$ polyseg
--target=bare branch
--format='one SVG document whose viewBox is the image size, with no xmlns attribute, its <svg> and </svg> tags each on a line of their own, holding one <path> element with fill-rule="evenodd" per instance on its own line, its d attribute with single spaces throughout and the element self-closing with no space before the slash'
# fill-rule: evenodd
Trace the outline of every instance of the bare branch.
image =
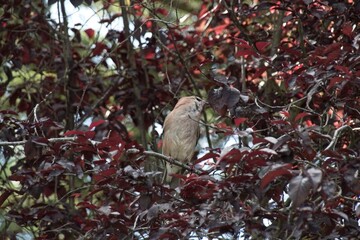
<svg viewBox="0 0 360 240">
<path fill-rule="evenodd" d="M 349 128 L 351 129 L 351 127 L 347 125 L 343 125 L 345 126 L 342 126 L 335 130 L 332 140 L 329 144 L 325 149 L 326 150 L 328 150 L 333 149 L 337 142 L 338 138 L 339 138 L 341 133 L 344 129 Z"/>
<path fill-rule="evenodd" d="M 173 158 L 163 155 L 163 154 L 151 151 L 144 151 L 143 154 L 149 156 L 151 156 L 162 159 L 171 164 L 173 164 L 194 173 L 198 174 L 205 173 L 205 171 L 197 169 L 195 169 L 186 164 L 183 163 Z M 127 152 L 129 154 L 134 153 L 138 153 L 141 152 L 137 149 L 128 149 Z"/>
<path fill-rule="evenodd" d="M 58 138 L 49 138 L 48 141 L 53 143 L 54 142 L 59 142 L 74 141 L 78 138 L 76 137 L 60 137 Z M 0 142 L 0 146 L 9 146 L 24 145 L 29 140 L 21 140 L 23 141 L 7 142 L 9 141 Z"/>
<path fill-rule="evenodd" d="M 132 77 L 131 76 L 133 85 L 133 92 L 135 96 L 135 105 L 136 117 L 138 121 L 138 126 L 140 130 L 140 133 L 141 143 L 145 149 L 147 146 L 146 132 L 144 119 L 144 115 L 143 111 L 141 107 L 141 94 L 140 83 L 137 75 L 136 75 Z M 129 12 L 132 10 L 125 4 L 125 0 L 119 0 L 121 8 L 122 17 L 124 26 L 124 33 L 126 38 L 131 36 L 130 27 L 130 21 Z M 135 56 L 136 56 L 132 43 L 130 41 L 131 39 L 129 38 L 126 43 L 127 49 L 127 54 L 129 61 L 130 69 L 135 73 L 137 72 L 137 68 Z"/>
</svg>

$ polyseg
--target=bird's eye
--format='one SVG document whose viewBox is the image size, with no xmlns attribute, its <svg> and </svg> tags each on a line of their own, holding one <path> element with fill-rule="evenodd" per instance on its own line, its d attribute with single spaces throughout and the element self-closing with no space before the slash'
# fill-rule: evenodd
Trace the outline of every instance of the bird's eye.
<svg viewBox="0 0 360 240">
<path fill-rule="evenodd" d="M 196 97 L 196 100 L 200 102 L 202 101 L 202 99 L 198 97 Z"/>
</svg>

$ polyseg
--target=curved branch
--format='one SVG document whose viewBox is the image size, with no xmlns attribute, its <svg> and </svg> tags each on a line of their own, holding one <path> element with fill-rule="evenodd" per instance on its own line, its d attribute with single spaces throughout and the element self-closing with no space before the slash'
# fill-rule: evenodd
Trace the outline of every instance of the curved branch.
<svg viewBox="0 0 360 240">
<path fill-rule="evenodd" d="M 206 173 L 206 171 L 195 169 L 186 164 L 183 163 L 173 158 L 163 155 L 163 154 L 151 151 L 143 151 L 143 154 L 148 156 L 152 156 L 158 158 L 159 158 L 171 164 L 173 164 L 194 173 L 199 174 Z M 128 149 L 127 152 L 129 154 L 139 153 L 141 152 L 137 149 Z"/>
<path fill-rule="evenodd" d="M 341 133 L 344 129 L 348 128 L 353 129 L 349 126 L 347 125 L 343 125 L 345 126 L 342 126 L 335 130 L 332 140 L 329 144 L 325 149 L 326 150 L 328 150 L 333 149 L 336 144 L 338 139 L 339 139 Z"/>
</svg>

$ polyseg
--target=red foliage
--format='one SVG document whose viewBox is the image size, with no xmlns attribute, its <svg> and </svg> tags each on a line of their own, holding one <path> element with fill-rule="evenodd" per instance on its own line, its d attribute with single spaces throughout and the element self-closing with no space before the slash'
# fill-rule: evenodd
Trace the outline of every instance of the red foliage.
<svg viewBox="0 0 360 240">
<path fill-rule="evenodd" d="M 93 38 L 95 34 L 95 30 L 90 28 L 88 29 L 86 29 L 85 32 L 89 38 Z"/>
</svg>

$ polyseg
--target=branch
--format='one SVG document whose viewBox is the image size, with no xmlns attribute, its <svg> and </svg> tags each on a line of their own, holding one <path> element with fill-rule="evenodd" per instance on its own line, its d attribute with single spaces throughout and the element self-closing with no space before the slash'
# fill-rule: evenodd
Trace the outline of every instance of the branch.
<svg viewBox="0 0 360 240">
<path fill-rule="evenodd" d="M 223 1 L 218 3 L 220 4 L 222 3 L 229 13 L 230 18 L 235 27 L 239 29 L 240 31 L 240 32 L 244 38 L 249 44 L 249 45 L 253 47 L 253 49 L 256 53 L 260 53 L 259 52 L 254 42 L 251 38 L 250 34 L 248 34 L 246 28 L 242 26 L 241 22 L 240 22 L 235 13 L 237 12 L 235 8 L 234 4 L 231 0 L 230 2 L 230 6 L 225 2 L 227 1 Z"/>
<path fill-rule="evenodd" d="M 135 96 L 134 102 L 135 102 L 136 119 L 138 120 L 138 126 L 140 130 L 140 133 L 141 143 L 145 149 L 147 146 L 146 132 L 144 118 L 144 113 L 141 106 L 141 91 L 140 87 L 141 85 L 138 78 L 138 74 L 134 75 L 136 76 L 131 76 L 132 82 L 133 92 Z M 129 13 L 131 9 L 125 4 L 125 0 L 119 0 L 122 16 L 124 26 L 124 30 L 125 38 L 131 37 L 130 26 L 130 20 Z M 137 73 L 137 66 L 135 56 L 135 52 L 129 38 L 126 43 L 127 49 L 127 59 L 128 57 L 130 67 L 133 73 Z"/>
<path fill-rule="evenodd" d="M 343 198 L 349 201 L 351 201 L 355 202 L 360 203 L 360 199 L 356 199 L 354 195 L 354 198 L 349 197 L 345 196 L 340 196 L 340 198 Z"/>
<path fill-rule="evenodd" d="M 340 136 L 341 133 L 344 129 L 349 128 L 351 129 L 351 127 L 347 125 L 343 125 L 345 126 L 342 126 L 335 130 L 332 140 L 329 144 L 325 149 L 325 150 L 329 150 L 335 147 L 333 146 L 336 145 L 337 141 Z"/>
<path fill-rule="evenodd" d="M 272 42 L 271 52 L 271 56 L 274 56 L 277 52 L 278 48 L 280 44 L 282 32 L 282 27 L 284 15 L 285 10 L 278 9 L 279 13 L 277 17 L 277 19 L 274 25 L 273 35 Z"/>
<path fill-rule="evenodd" d="M 63 36 L 62 36 L 64 43 L 63 50 L 64 50 L 63 54 L 64 64 L 64 70 L 62 78 L 64 82 L 64 90 L 66 98 L 66 122 L 65 129 L 69 130 L 74 128 L 74 113 L 72 110 L 72 83 L 70 80 L 70 71 L 72 70 L 70 66 L 71 65 L 70 60 L 72 59 L 71 52 L 71 45 L 68 31 L 69 31 L 67 15 L 65 7 L 65 0 L 61 0 L 60 2 L 60 6 L 63 20 Z M 59 18 L 59 22 L 61 22 L 60 20 Z"/>
<path fill-rule="evenodd" d="M 171 164 L 173 164 L 194 173 L 199 174 L 206 173 L 206 171 L 195 169 L 186 164 L 183 163 L 175 159 L 164 155 L 156 152 L 150 151 L 143 151 L 143 154 L 149 156 L 151 156 L 162 159 Z M 128 154 L 132 153 L 133 154 L 139 153 L 141 152 L 137 149 L 128 149 L 126 153 Z"/>
<path fill-rule="evenodd" d="M 74 141 L 78 138 L 76 137 L 61 137 L 57 138 L 49 138 L 48 141 L 51 142 L 59 142 Z M 10 142 L 6 141 L 4 142 L 0 142 L 0 146 L 10 146 L 23 145 L 30 140 L 23 140 L 21 141 Z"/>
<path fill-rule="evenodd" d="M 96 108 L 97 108 L 104 103 L 113 92 L 121 83 L 124 79 L 123 78 L 119 78 L 117 82 L 108 87 L 108 88 L 102 96 L 92 105 L 90 109 L 76 124 L 76 128 L 78 128 L 89 118 Z"/>
</svg>

